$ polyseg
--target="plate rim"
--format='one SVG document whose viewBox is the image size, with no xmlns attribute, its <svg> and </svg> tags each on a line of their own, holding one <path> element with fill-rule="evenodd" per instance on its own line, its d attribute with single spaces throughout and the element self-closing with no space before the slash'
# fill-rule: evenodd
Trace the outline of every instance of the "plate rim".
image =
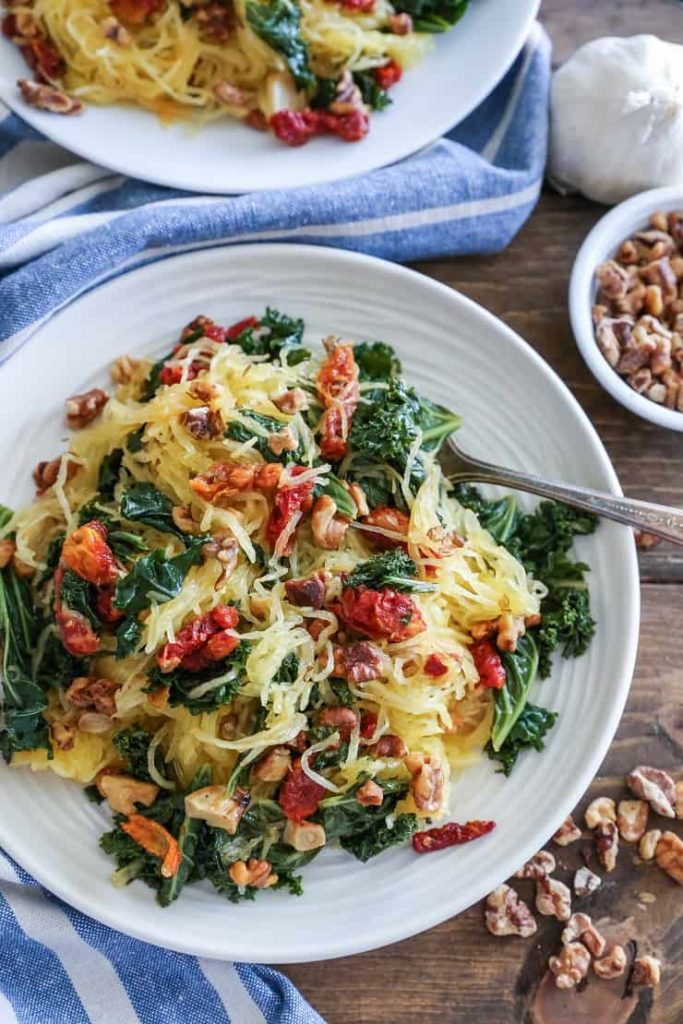
<svg viewBox="0 0 683 1024">
<path fill-rule="evenodd" d="M 107 160 L 104 164 L 94 160 L 86 145 L 66 143 L 50 128 L 59 124 L 55 117 L 24 104 L 17 90 L 4 88 L 0 76 L 0 100 L 14 114 L 56 145 L 86 161 L 105 168 L 113 173 L 159 186 L 199 194 L 230 196 L 283 190 L 274 174 L 272 183 L 254 187 L 249 181 L 249 170 L 245 169 L 232 185 L 194 183 L 187 178 L 167 173 L 162 165 L 153 175 L 137 173 L 135 167 L 125 160 L 123 147 L 121 151 L 122 159 Z M 372 161 L 352 171 L 336 170 L 336 161 L 327 159 L 325 173 L 303 181 L 290 183 L 284 188 L 313 187 L 367 174 L 398 163 L 432 144 L 462 122 L 494 91 L 519 55 L 537 17 L 541 0 L 523 0 L 526 12 L 503 48 L 504 56 L 496 70 L 483 78 L 479 88 L 470 98 L 454 122 L 449 115 L 443 116 L 435 127 L 421 134 L 417 132 L 411 143 L 385 161 Z M 11 42 L 0 37 L 0 58 L 3 45 L 14 46 Z M 421 64 L 429 62 L 428 53 Z M 114 105 L 124 109 L 125 104 Z M 130 146 L 131 154 L 136 147 Z"/>
<path fill-rule="evenodd" d="M 18 358 L 40 331 L 67 309 L 132 275 L 142 280 L 155 272 L 157 263 L 170 260 L 189 265 L 197 256 L 218 257 L 227 250 L 238 253 L 254 250 L 266 260 L 276 255 L 279 260 L 315 253 L 317 258 L 343 264 L 362 264 L 393 275 L 398 279 L 418 279 L 425 291 L 437 294 L 477 316 L 535 363 L 538 369 L 562 391 L 575 415 L 592 436 L 596 456 L 614 494 L 623 494 L 615 470 L 597 430 L 567 385 L 534 348 L 502 320 L 456 289 L 407 267 L 372 256 L 334 248 L 301 243 L 280 243 L 266 242 L 205 247 L 132 268 L 99 284 L 56 310 L 31 331 L 21 348 L 10 355 Z M 383 933 L 381 938 L 334 939 L 330 945 L 314 955 L 294 953 L 264 957 L 227 953 L 214 942 L 204 941 L 199 944 L 178 934 L 171 943 L 156 925 L 152 932 L 149 924 L 138 926 L 135 920 L 127 920 L 124 927 L 109 903 L 94 915 L 85 898 L 50 875 L 49 864 L 33 857 L 31 850 L 17 852 L 11 837 L 4 833 L 4 817 L 0 815 L 0 844 L 20 866 L 60 899 L 86 915 L 113 929 L 145 942 L 180 953 L 222 960 L 229 958 L 244 962 L 279 964 L 316 962 L 368 952 L 417 935 L 463 912 L 466 908 L 454 911 L 447 900 L 423 910 L 420 916 Z M 625 632 L 627 639 L 619 688 L 614 692 L 609 715 L 603 719 L 601 739 L 585 762 L 583 773 L 568 781 L 557 800 L 561 811 L 549 817 L 547 833 L 549 838 L 587 790 L 608 750 L 620 722 L 632 683 L 639 639 L 641 595 L 636 546 L 632 538 L 623 548 L 631 583 Z M 520 844 L 518 857 L 515 851 L 515 865 L 531 856 L 539 846 L 535 841 Z M 13 770 L 3 764 L 0 771 Z M 173 925 L 169 914 L 167 930 Z"/>
</svg>

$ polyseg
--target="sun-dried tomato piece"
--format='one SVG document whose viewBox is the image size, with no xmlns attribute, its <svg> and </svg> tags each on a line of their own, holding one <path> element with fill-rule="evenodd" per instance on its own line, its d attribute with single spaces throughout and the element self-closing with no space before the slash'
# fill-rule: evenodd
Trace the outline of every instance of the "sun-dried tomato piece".
<svg viewBox="0 0 683 1024">
<path fill-rule="evenodd" d="M 113 599 L 115 591 L 115 586 L 107 586 L 98 590 L 95 601 L 95 607 L 98 618 L 105 624 L 109 625 L 118 623 L 125 617 L 125 613 L 117 609 L 113 606 Z"/>
<path fill-rule="evenodd" d="M 107 542 L 107 527 L 98 520 L 92 520 L 77 529 L 65 539 L 61 554 L 61 562 L 83 579 L 96 586 L 106 586 L 115 583 L 119 576 L 114 555 Z"/>
<path fill-rule="evenodd" d="M 227 339 L 234 340 L 238 338 L 245 330 L 252 329 L 258 329 L 260 326 L 260 320 L 254 316 L 249 316 L 233 324 L 227 329 L 226 334 Z"/>
<path fill-rule="evenodd" d="M 425 661 L 424 666 L 424 672 L 431 677 L 436 678 L 445 675 L 448 671 L 448 665 L 440 655 L 436 654 L 430 654 Z"/>
<path fill-rule="evenodd" d="M 114 15 L 119 21 L 129 25 L 141 25 L 163 10 L 165 6 L 165 0 L 110 0 L 110 7 Z"/>
<path fill-rule="evenodd" d="M 319 802 L 325 796 L 326 790 L 313 780 L 308 777 L 301 766 L 300 759 L 295 759 L 280 789 L 278 796 L 278 801 L 285 815 L 292 820 L 299 822 L 314 814 L 318 809 Z"/>
<path fill-rule="evenodd" d="M 64 60 L 54 44 L 49 40 L 40 38 L 27 40 L 21 44 L 20 48 L 27 63 L 36 73 L 36 77 L 39 81 L 50 82 L 60 78 L 64 74 L 66 67 Z"/>
<path fill-rule="evenodd" d="M 318 111 L 306 109 L 302 111 L 288 110 L 282 110 L 275 113 L 269 118 L 268 123 L 270 129 L 276 137 L 291 147 L 296 147 L 306 144 L 313 136 L 321 131 L 321 120 Z"/>
<path fill-rule="evenodd" d="M 199 315 L 186 325 L 181 334 L 180 342 L 181 346 L 203 337 L 213 341 L 221 343 L 226 340 L 227 334 L 226 329 L 217 324 L 211 319 L 203 315 Z"/>
<path fill-rule="evenodd" d="M 266 527 L 266 538 L 271 548 L 281 555 L 288 556 L 292 551 L 295 540 L 295 525 L 312 505 L 312 493 L 315 483 L 314 479 L 310 479 L 301 484 L 279 488 L 275 495 L 275 505 L 269 517 Z M 304 466 L 295 466 L 290 469 L 291 476 L 296 477 L 307 471 Z M 279 543 L 282 534 L 291 528 L 291 532 L 284 546 Z"/>
<path fill-rule="evenodd" d="M 177 633 L 175 641 L 166 643 L 156 654 L 156 660 L 162 672 L 169 672 L 180 666 L 191 671 L 198 671 L 212 662 L 221 660 L 237 648 L 240 639 L 227 631 L 236 627 L 239 620 L 239 613 L 233 606 L 223 605 L 202 616 L 196 618 Z"/>
<path fill-rule="evenodd" d="M 345 456 L 347 445 L 346 441 L 351 424 L 351 421 L 359 400 L 359 372 L 353 352 L 353 346 L 340 344 L 335 344 L 322 365 L 317 377 L 316 384 L 319 397 L 325 408 L 319 427 L 321 437 L 320 442 L 321 453 L 324 458 L 336 461 Z"/>
<path fill-rule="evenodd" d="M 364 587 L 351 588 L 346 586 L 342 591 L 341 600 L 330 607 L 347 626 L 371 638 L 386 639 L 391 642 L 399 642 L 415 636 L 426 628 L 424 620 L 419 610 L 409 596 L 389 589 L 379 591 Z"/>
<path fill-rule="evenodd" d="M 162 877 L 169 878 L 175 876 L 182 862 L 182 853 L 177 841 L 159 822 L 139 814 L 131 814 L 121 825 L 122 830 L 148 853 L 162 859 L 161 871 Z"/>
<path fill-rule="evenodd" d="M 484 687 L 494 689 L 501 689 L 506 683 L 506 672 L 499 653 L 493 643 L 487 639 L 483 639 L 471 645 L 470 650 L 476 668 L 479 674 L 479 683 Z"/>
<path fill-rule="evenodd" d="M 375 0 L 341 0 L 341 7 L 345 10 L 355 13 L 368 13 L 373 12 Z"/>
<path fill-rule="evenodd" d="M 381 550 L 388 550 L 401 547 L 407 550 L 407 540 L 410 523 L 410 519 L 408 515 L 397 509 L 389 506 L 377 506 L 360 520 L 362 524 L 389 531 L 402 536 L 404 540 L 373 532 L 364 533 L 364 537 L 375 547 Z"/>
<path fill-rule="evenodd" d="M 381 89 L 389 89 L 401 79 L 402 75 L 402 66 L 393 60 L 383 66 L 375 68 L 373 72 L 375 78 Z"/>
<path fill-rule="evenodd" d="M 377 728 L 378 716 L 374 711 L 363 710 L 361 713 L 360 736 L 361 739 L 368 740 L 374 736 Z"/>
<path fill-rule="evenodd" d="M 100 649 L 100 640 L 84 616 L 67 608 L 59 606 L 55 613 L 55 620 L 63 646 L 71 654 L 77 657 L 83 657 L 95 654 Z"/>
<path fill-rule="evenodd" d="M 426 853 L 469 842 L 489 833 L 495 828 L 495 821 L 473 820 L 463 824 L 453 822 L 413 834 L 412 841 L 414 850 L 418 853 Z"/>
<path fill-rule="evenodd" d="M 335 113 L 328 111 L 322 111 L 322 126 L 330 133 L 335 135 L 348 142 L 356 142 L 361 140 L 369 133 L 370 119 L 363 109 L 355 109 L 346 113 Z"/>
</svg>

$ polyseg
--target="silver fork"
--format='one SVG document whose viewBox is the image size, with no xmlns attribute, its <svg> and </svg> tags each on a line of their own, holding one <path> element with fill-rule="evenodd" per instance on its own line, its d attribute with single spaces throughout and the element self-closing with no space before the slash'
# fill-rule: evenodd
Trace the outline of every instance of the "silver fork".
<svg viewBox="0 0 683 1024">
<path fill-rule="evenodd" d="M 444 474 L 454 483 L 489 483 L 527 492 L 567 504 L 683 545 L 683 511 L 671 507 L 604 493 L 580 486 L 550 482 L 532 474 L 497 466 L 474 458 L 462 451 L 451 435 L 441 449 L 439 458 Z"/>
</svg>

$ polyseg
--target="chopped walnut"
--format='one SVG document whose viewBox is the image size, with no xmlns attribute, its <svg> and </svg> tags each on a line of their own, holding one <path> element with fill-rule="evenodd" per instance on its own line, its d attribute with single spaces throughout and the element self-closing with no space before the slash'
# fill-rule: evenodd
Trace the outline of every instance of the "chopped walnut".
<svg viewBox="0 0 683 1024">
<path fill-rule="evenodd" d="M 62 751 L 68 751 L 73 749 L 75 741 L 75 733 L 73 728 L 56 721 L 50 723 L 49 730 L 51 742 Z"/>
<path fill-rule="evenodd" d="M 417 809 L 424 814 L 433 814 L 441 810 L 444 795 L 445 783 L 445 776 L 441 761 L 434 755 L 427 755 L 419 753 L 411 753 L 405 758 L 404 763 L 411 775 L 410 788 Z"/>
<path fill-rule="evenodd" d="M 676 818 L 683 819 L 683 780 L 682 780 L 675 783 L 675 797 L 674 806 Z"/>
<path fill-rule="evenodd" d="M 639 550 L 648 550 L 656 546 L 662 542 L 662 538 L 653 534 L 640 530 L 634 530 L 636 545 Z"/>
<path fill-rule="evenodd" d="M 377 758 L 389 758 L 402 759 L 406 757 L 407 753 L 407 748 L 404 742 L 399 736 L 389 733 L 385 733 L 370 749 L 370 753 Z"/>
<path fill-rule="evenodd" d="M 617 814 L 617 824 L 621 838 L 627 842 L 638 842 L 646 831 L 649 809 L 649 804 L 644 800 L 623 800 L 618 803 Z"/>
<path fill-rule="evenodd" d="M 97 417 L 109 400 L 107 393 L 102 388 L 93 388 L 87 392 L 72 396 L 66 400 L 66 419 L 68 426 L 74 429 L 80 429 L 92 422 Z"/>
<path fill-rule="evenodd" d="M 24 79 L 20 79 L 17 84 L 26 103 L 39 109 L 63 115 L 72 115 L 81 113 L 84 108 L 81 102 L 69 96 L 61 90 L 51 85 L 42 84 Z"/>
<path fill-rule="evenodd" d="M 587 947 L 592 956 L 597 957 L 603 954 L 607 945 L 606 941 L 594 925 L 590 917 L 584 913 L 575 913 L 569 919 L 562 933 L 562 944 L 567 945 L 578 939 Z"/>
<path fill-rule="evenodd" d="M 38 496 L 40 496 L 56 483 L 63 459 L 68 456 L 61 455 L 50 461 L 42 461 L 37 464 L 33 471 L 33 479 L 35 483 Z M 80 468 L 78 463 L 73 460 L 73 457 L 69 457 L 66 475 L 66 479 L 70 480 Z"/>
<path fill-rule="evenodd" d="M 358 517 L 369 515 L 369 507 L 366 495 L 362 487 L 356 483 L 345 484 L 356 507 Z"/>
<path fill-rule="evenodd" d="M 247 96 L 243 90 L 226 80 L 223 80 L 216 83 L 213 87 L 213 92 L 216 98 L 224 105 L 231 108 L 236 111 L 248 112 L 249 106 Z"/>
<path fill-rule="evenodd" d="M 674 818 L 675 814 L 676 789 L 674 781 L 669 774 L 662 770 L 646 766 L 637 766 L 627 777 L 627 784 L 635 795 L 647 801 L 655 812 L 665 817 Z"/>
<path fill-rule="evenodd" d="M 282 412 L 289 415 L 306 410 L 309 406 L 308 395 L 300 388 L 294 388 L 284 392 L 283 394 L 272 397 L 273 404 Z"/>
<path fill-rule="evenodd" d="M 615 801 L 610 798 L 604 797 L 600 797 L 593 800 L 589 805 L 585 813 L 585 823 L 588 828 L 593 829 L 601 822 L 605 820 L 609 821 L 616 822 L 616 808 Z"/>
<path fill-rule="evenodd" d="M 595 841 L 598 858 L 603 868 L 608 872 L 613 871 L 616 865 L 616 861 L 619 847 L 619 833 L 615 822 L 608 820 L 602 820 L 594 830 Z"/>
<path fill-rule="evenodd" d="M 138 359 L 125 355 L 114 360 L 110 367 L 110 376 L 113 383 L 117 385 L 123 385 L 128 384 L 137 379 L 142 372 L 143 365 Z"/>
<path fill-rule="evenodd" d="M 220 412 L 205 405 L 188 409 L 183 418 L 184 425 L 190 434 L 197 440 L 209 440 L 217 438 L 223 434 L 225 425 Z"/>
<path fill-rule="evenodd" d="M 627 960 L 626 954 L 622 946 L 618 945 L 614 945 L 605 956 L 595 960 L 593 964 L 593 969 L 596 975 L 602 979 L 609 980 L 619 977 L 623 974 L 626 968 Z"/>
<path fill-rule="evenodd" d="M 559 955 L 550 957 L 548 964 L 550 971 L 556 976 L 555 983 L 558 989 L 569 989 L 574 988 L 587 976 L 591 961 L 591 956 L 587 948 L 580 942 L 572 942 L 562 947 Z"/>
<path fill-rule="evenodd" d="M 649 955 L 634 959 L 631 977 L 632 986 L 655 987 L 660 983 L 661 963 L 657 958 Z"/>
<path fill-rule="evenodd" d="M 202 557 L 206 560 L 215 559 L 219 564 L 221 570 L 214 584 L 214 589 L 218 590 L 230 576 L 236 567 L 238 559 L 239 545 L 231 533 L 215 534 L 202 548 Z"/>
<path fill-rule="evenodd" d="M 0 569 L 4 569 L 14 558 L 16 550 L 16 546 L 13 540 L 7 539 L 2 539 L 0 542 Z"/>
<path fill-rule="evenodd" d="M 64 693 L 65 700 L 73 707 L 81 709 L 93 709 L 97 712 L 111 718 L 116 712 L 115 694 L 119 685 L 114 681 L 103 678 L 82 676 L 74 679 Z"/>
<path fill-rule="evenodd" d="M 537 880 L 536 889 L 536 908 L 541 915 L 555 917 L 561 921 L 569 920 L 571 913 L 571 893 L 567 886 L 558 880 L 543 876 Z"/>
<path fill-rule="evenodd" d="M 683 886 L 683 840 L 671 831 L 665 831 L 657 844 L 655 857 L 657 865 L 679 884 Z"/>
<path fill-rule="evenodd" d="M 526 628 L 523 616 L 514 616 L 508 612 L 504 612 L 500 617 L 497 625 L 498 631 L 496 641 L 497 646 L 501 651 L 514 652 L 517 647 L 517 642 L 520 637 L 524 635 Z"/>
<path fill-rule="evenodd" d="M 598 889 L 602 883 L 600 877 L 587 867 L 583 866 L 576 871 L 573 885 L 575 894 L 580 897 L 584 897 L 590 895 Z"/>
<path fill-rule="evenodd" d="M 383 660 L 382 651 L 375 645 L 367 641 L 358 641 L 349 645 L 343 646 L 335 645 L 333 649 L 334 661 L 334 675 L 347 681 L 357 684 L 367 682 L 381 677 L 383 672 Z"/>
<path fill-rule="evenodd" d="M 558 845 L 564 847 L 580 839 L 582 835 L 581 829 L 576 825 L 572 815 L 569 815 L 552 837 L 554 842 Z"/>
<path fill-rule="evenodd" d="M 639 855 L 642 860 L 647 861 L 653 860 L 655 856 L 657 846 L 662 836 L 661 829 L 653 829 L 647 831 L 642 837 L 639 843 Z"/>
<path fill-rule="evenodd" d="M 362 806 L 381 806 L 383 802 L 384 793 L 381 787 L 373 780 L 369 779 L 359 787 L 356 793 L 356 800 Z"/>
<path fill-rule="evenodd" d="M 270 861 L 250 858 L 248 862 L 241 860 L 237 861 L 230 865 L 229 872 L 230 877 L 234 884 L 240 887 L 249 887 L 259 889 L 269 888 L 277 883 L 279 877 L 272 872 Z"/>
<path fill-rule="evenodd" d="M 496 936 L 518 935 L 525 938 L 535 934 L 537 930 L 537 925 L 534 917 L 527 904 L 522 901 L 510 886 L 503 884 L 487 896 L 485 907 L 485 924 L 490 933 Z"/>
<path fill-rule="evenodd" d="M 348 520 L 340 518 L 337 514 L 337 506 L 334 500 L 328 495 L 322 495 L 315 500 L 311 516 L 311 528 L 314 540 L 317 545 L 325 550 L 335 550 L 340 547 L 349 526 Z"/>
<path fill-rule="evenodd" d="M 106 18 L 102 21 L 101 26 L 104 36 L 120 46 L 127 46 L 131 44 L 132 38 L 128 30 L 115 17 L 111 16 Z"/>
<path fill-rule="evenodd" d="M 290 426 L 286 426 L 277 432 L 273 432 L 268 435 L 267 446 L 274 455 L 279 456 L 285 452 L 291 452 L 296 450 L 298 446 L 298 439 L 296 434 Z"/>
<path fill-rule="evenodd" d="M 526 878 L 539 879 L 551 874 L 555 870 L 556 864 L 555 857 L 548 851 L 542 850 L 538 852 L 517 871 L 514 877 L 519 878 Z"/>
<path fill-rule="evenodd" d="M 355 83 L 352 74 L 347 68 L 343 73 L 336 87 L 336 95 L 329 107 L 331 113 L 341 116 L 352 114 L 358 110 L 365 110 L 363 99 L 359 88 Z"/>
</svg>

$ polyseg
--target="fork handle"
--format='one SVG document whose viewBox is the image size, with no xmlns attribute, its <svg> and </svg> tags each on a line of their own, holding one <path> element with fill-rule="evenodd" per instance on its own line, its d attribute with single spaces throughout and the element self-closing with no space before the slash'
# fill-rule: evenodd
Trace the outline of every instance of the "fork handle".
<svg viewBox="0 0 683 1024">
<path fill-rule="evenodd" d="M 448 476 L 454 482 L 463 481 L 495 484 L 531 493 L 576 507 L 679 544 L 683 544 L 683 511 L 676 508 L 609 494 L 582 487 L 548 482 L 534 475 L 491 465 L 468 457 L 468 471 Z"/>
</svg>

